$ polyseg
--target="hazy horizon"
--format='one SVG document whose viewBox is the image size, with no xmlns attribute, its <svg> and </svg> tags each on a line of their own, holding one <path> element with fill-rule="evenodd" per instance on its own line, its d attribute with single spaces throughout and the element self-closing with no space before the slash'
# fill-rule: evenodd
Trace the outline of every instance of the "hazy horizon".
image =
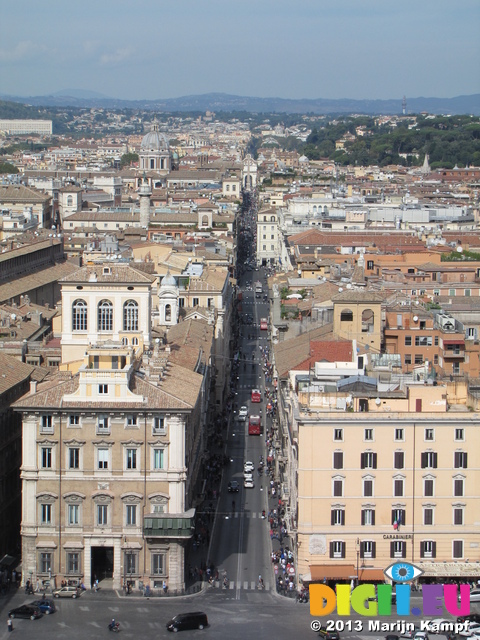
<svg viewBox="0 0 480 640">
<path fill-rule="evenodd" d="M 2 7 L 0 59 L 2 65 L 0 90 L 3 95 L 30 96 L 64 93 L 68 88 L 123 100 L 158 100 L 213 93 L 262 98 L 315 99 L 390 100 L 403 96 L 447 98 L 480 93 L 480 3 L 476 0 L 433 0 L 393 2 L 382 0 L 275 0 L 247 0 L 235 5 L 219 0 L 179 0 L 173 3 L 162 0 L 139 0 L 133 5 L 125 0 L 85 0 L 81 3 L 66 3 L 62 0 L 49 0 L 45 3 L 21 0 Z"/>
</svg>

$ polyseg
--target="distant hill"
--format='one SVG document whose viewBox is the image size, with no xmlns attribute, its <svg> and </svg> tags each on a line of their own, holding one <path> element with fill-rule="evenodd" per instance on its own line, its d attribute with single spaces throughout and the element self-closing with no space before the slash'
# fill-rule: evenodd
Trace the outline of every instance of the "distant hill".
<svg viewBox="0 0 480 640">
<path fill-rule="evenodd" d="M 94 92 L 71 90 L 58 91 L 55 95 L 22 97 L 7 95 L 0 95 L 1 99 L 34 106 L 53 107 L 101 107 L 111 109 L 142 109 L 163 112 L 221 111 L 228 112 L 241 111 L 261 113 L 307 113 L 321 115 L 358 113 L 371 115 L 390 114 L 400 114 L 402 110 L 402 98 L 385 100 L 320 99 L 301 99 L 265 98 L 239 96 L 219 93 L 185 96 L 177 98 L 152 100 L 125 100 L 105 97 Z M 426 112 L 437 115 L 480 115 L 480 94 L 476 94 L 449 98 L 422 97 L 414 98 L 407 98 L 407 113 L 415 113 Z"/>
</svg>

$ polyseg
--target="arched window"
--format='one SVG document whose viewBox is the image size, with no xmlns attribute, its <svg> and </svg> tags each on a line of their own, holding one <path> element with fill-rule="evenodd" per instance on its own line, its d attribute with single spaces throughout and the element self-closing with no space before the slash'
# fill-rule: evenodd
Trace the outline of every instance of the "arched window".
<svg viewBox="0 0 480 640">
<path fill-rule="evenodd" d="M 349 309 L 344 309 L 341 313 L 340 317 L 340 321 L 343 322 L 352 322 L 353 320 L 353 312 Z"/>
<path fill-rule="evenodd" d="M 73 196 L 71 195 L 70 194 L 67 198 L 67 206 L 71 207 L 72 205 L 73 207 Z"/>
<path fill-rule="evenodd" d="M 124 303 L 123 310 L 123 331 L 138 331 L 138 305 L 136 301 L 132 300 L 129 300 Z"/>
<path fill-rule="evenodd" d="M 202 226 L 207 227 L 208 227 L 208 217 L 207 215 L 203 215 L 202 218 Z"/>
<path fill-rule="evenodd" d="M 75 300 L 72 306 L 72 331 L 87 331 L 87 305 L 85 301 L 81 299 L 77 299 L 79 300 Z"/>
<path fill-rule="evenodd" d="M 112 303 L 108 300 L 102 300 L 98 306 L 98 331 L 113 331 L 113 307 Z"/>
<path fill-rule="evenodd" d="M 275 216 L 271 216 L 270 220 L 271 222 L 275 222 Z"/>
<path fill-rule="evenodd" d="M 369 309 L 365 309 L 362 313 L 362 332 L 373 333 L 374 329 L 374 314 L 373 310 Z"/>
<path fill-rule="evenodd" d="M 123 337 L 122 340 L 122 345 L 124 346 L 128 346 L 129 342 L 129 339 L 127 337 Z"/>
<path fill-rule="evenodd" d="M 171 305 L 169 304 L 168 303 L 165 307 L 165 321 L 167 322 L 171 321 Z"/>
</svg>

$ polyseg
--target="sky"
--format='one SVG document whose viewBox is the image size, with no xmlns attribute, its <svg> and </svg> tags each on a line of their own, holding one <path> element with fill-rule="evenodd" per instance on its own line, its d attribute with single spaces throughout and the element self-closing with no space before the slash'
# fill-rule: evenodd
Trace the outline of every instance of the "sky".
<svg viewBox="0 0 480 640">
<path fill-rule="evenodd" d="M 2 3 L 0 15 L 0 95 L 34 96 L 64 92 L 68 89 L 96 92 L 109 97 L 127 99 L 161 99 L 216 92 L 255 97 L 305 98 L 397 99 L 403 97 L 450 97 L 480 93 L 480 0 L 230 0 L 16 0 Z"/>
</svg>

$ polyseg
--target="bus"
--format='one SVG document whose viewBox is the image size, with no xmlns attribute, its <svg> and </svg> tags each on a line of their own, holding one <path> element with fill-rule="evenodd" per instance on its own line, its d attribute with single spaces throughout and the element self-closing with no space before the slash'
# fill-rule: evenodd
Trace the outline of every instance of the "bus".
<svg viewBox="0 0 480 640">
<path fill-rule="evenodd" d="M 263 292 L 263 288 L 261 282 L 259 281 L 258 280 L 255 284 L 255 296 L 256 298 L 260 298 L 261 297 Z"/>
<path fill-rule="evenodd" d="M 260 403 L 261 401 L 261 391 L 258 389 L 252 389 L 251 394 L 251 402 L 254 403 Z"/>
<path fill-rule="evenodd" d="M 261 433 L 261 420 L 260 416 L 256 415 L 251 415 L 249 418 L 248 430 L 248 434 L 251 435 L 260 435 Z"/>
<path fill-rule="evenodd" d="M 263 330 L 268 330 L 268 322 L 267 318 L 261 318 L 260 321 L 260 329 Z"/>
</svg>

